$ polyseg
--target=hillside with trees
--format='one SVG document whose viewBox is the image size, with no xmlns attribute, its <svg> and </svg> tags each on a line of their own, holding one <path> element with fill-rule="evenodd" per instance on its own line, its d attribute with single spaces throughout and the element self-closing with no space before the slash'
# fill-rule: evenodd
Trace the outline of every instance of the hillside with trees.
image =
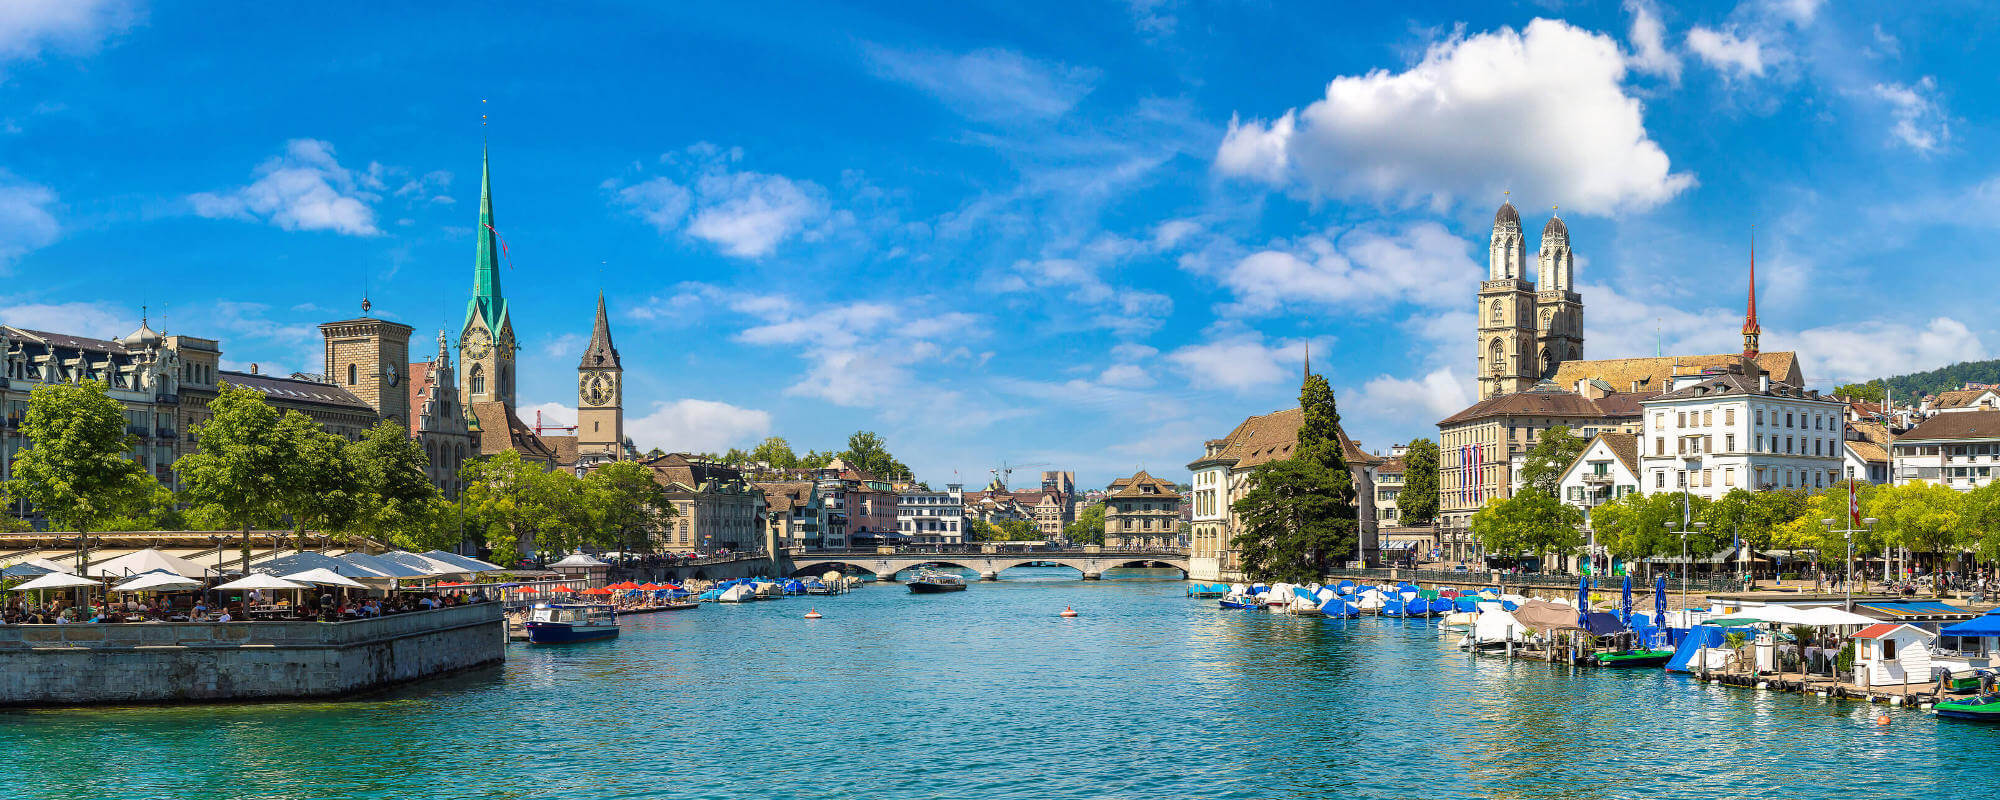
<svg viewBox="0 0 2000 800">
<path fill-rule="evenodd" d="M 2000 384 L 2000 359 L 1962 362 L 1932 370 L 1890 377 L 1886 381 L 1886 386 L 1892 389 L 1896 398 L 1913 398 L 1923 395 L 1958 389 L 1968 383 L 1987 383 Z M 1879 402 L 1883 396 L 1884 379 L 1877 379 L 1866 383 L 1841 385 L 1835 391 L 1836 395 Z"/>
</svg>

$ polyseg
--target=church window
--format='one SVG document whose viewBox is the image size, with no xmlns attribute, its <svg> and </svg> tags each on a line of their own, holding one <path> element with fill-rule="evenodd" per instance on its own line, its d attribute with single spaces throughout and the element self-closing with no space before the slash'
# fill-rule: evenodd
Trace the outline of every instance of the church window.
<svg viewBox="0 0 2000 800">
<path fill-rule="evenodd" d="M 1504 357 L 1501 343 L 1498 338 L 1491 342 L 1489 349 L 1489 371 L 1497 375 L 1503 373 Z"/>
<path fill-rule="evenodd" d="M 1495 324 L 1501 323 L 1503 319 L 1503 307 L 1501 301 L 1495 299 L 1490 306 L 1490 312 L 1491 322 Z"/>
<path fill-rule="evenodd" d="M 353 385 L 357 384 L 357 366 L 353 364 L 349 364 L 347 371 L 347 381 L 348 385 Z"/>
<path fill-rule="evenodd" d="M 599 431 L 600 422 L 596 421 L 593 421 L 593 432 Z"/>
<path fill-rule="evenodd" d="M 485 377 L 482 365 L 475 364 L 469 374 L 470 391 L 476 395 L 481 394 L 485 392 Z"/>
</svg>

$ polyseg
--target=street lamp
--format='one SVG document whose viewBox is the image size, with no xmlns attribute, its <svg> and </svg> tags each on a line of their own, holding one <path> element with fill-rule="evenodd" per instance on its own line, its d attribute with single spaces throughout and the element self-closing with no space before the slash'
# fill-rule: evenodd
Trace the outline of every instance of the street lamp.
<svg viewBox="0 0 2000 800">
<path fill-rule="evenodd" d="M 1872 531 L 1873 526 L 1879 521 L 1875 518 L 1870 517 L 1860 520 L 1867 527 L 1863 529 L 1850 528 L 1837 530 L 1833 527 L 1836 522 L 1835 518 L 1824 518 L 1820 521 L 1831 532 L 1838 532 L 1843 535 L 1846 551 L 1845 577 L 1843 582 L 1845 610 L 1852 612 L 1853 544 L 1853 534 L 1865 530 Z"/>
</svg>

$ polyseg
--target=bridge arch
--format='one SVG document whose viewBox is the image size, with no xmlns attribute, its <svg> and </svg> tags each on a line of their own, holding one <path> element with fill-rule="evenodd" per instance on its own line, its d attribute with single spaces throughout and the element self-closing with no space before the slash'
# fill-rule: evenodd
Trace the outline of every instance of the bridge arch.
<svg viewBox="0 0 2000 800">
<path fill-rule="evenodd" d="M 984 580 L 997 580 L 1002 572 L 1012 568 L 1037 563 L 1051 563 L 1075 570 L 1086 580 L 1099 580 L 1106 569 L 1163 565 L 1180 571 L 1184 578 L 1191 573 L 1187 559 L 1177 554 L 1071 553 L 1027 552 L 1021 553 L 934 553 L 814 554 L 798 558 L 787 574 L 795 576 L 819 575 L 830 569 L 850 570 L 868 573 L 880 580 L 893 581 L 898 573 L 921 566 L 934 565 L 975 572 Z"/>
</svg>

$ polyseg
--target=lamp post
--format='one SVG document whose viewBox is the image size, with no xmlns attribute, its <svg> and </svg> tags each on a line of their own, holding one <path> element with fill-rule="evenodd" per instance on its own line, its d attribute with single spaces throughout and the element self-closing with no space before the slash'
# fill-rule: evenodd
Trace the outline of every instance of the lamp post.
<svg viewBox="0 0 2000 800">
<path fill-rule="evenodd" d="M 1872 531 L 1873 526 L 1879 521 L 1875 518 L 1869 517 L 1861 520 L 1865 528 L 1858 529 L 1851 526 L 1845 529 L 1835 529 L 1835 518 L 1824 518 L 1820 521 L 1831 532 L 1841 533 L 1844 539 L 1846 552 L 1845 577 L 1843 582 L 1844 596 L 1844 609 L 1851 612 L 1853 607 L 1852 594 L 1854 533 L 1865 531 Z"/>
</svg>

